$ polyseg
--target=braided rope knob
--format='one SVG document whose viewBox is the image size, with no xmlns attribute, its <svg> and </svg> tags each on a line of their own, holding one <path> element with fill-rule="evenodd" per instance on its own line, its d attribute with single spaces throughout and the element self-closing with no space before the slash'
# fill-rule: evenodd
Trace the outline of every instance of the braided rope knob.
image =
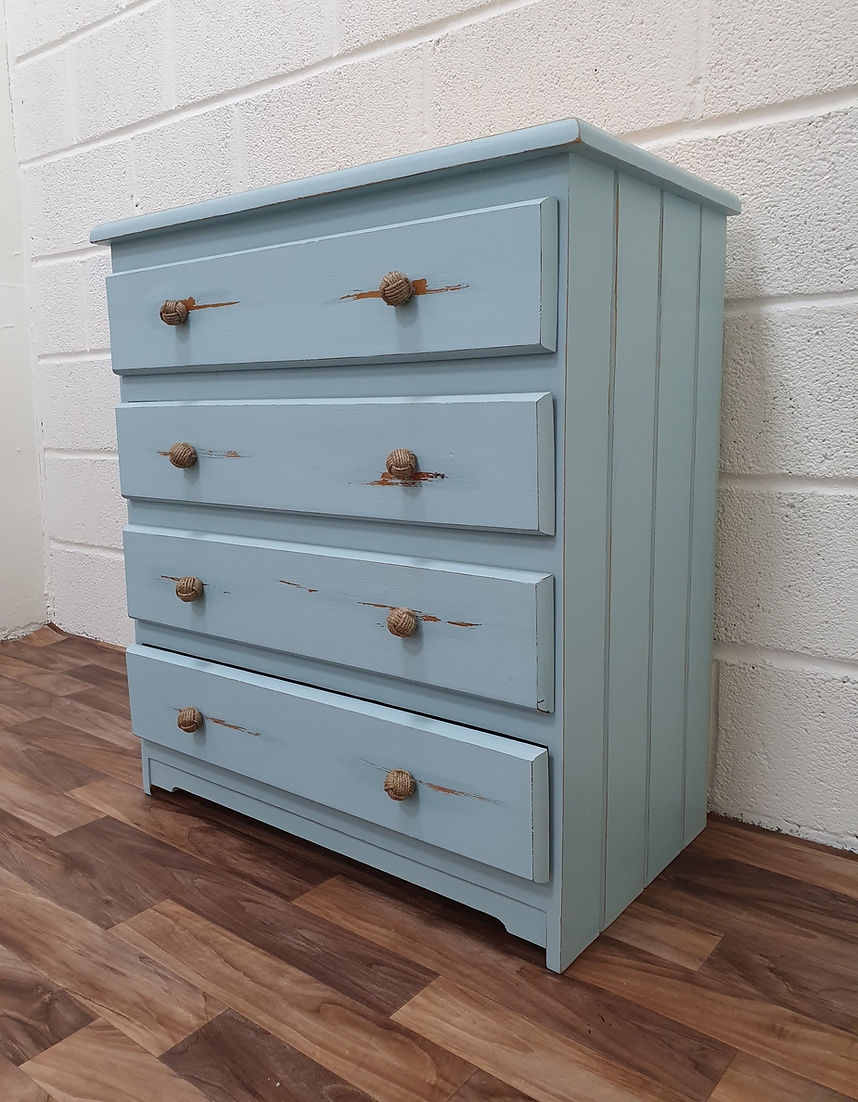
<svg viewBox="0 0 858 1102">
<path fill-rule="evenodd" d="M 192 467 L 197 463 L 198 457 L 196 450 L 192 445 L 186 442 L 177 442 L 172 445 L 169 450 L 168 455 L 170 463 L 176 468 L 185 469 Z"/>
<path fill-rule="evenodd" d="M 404 481 L 410 481 L 414 479 L 418 469 L 418 461 L 416 455 L 408 449 L 398 448 L 390 452 L 386 460 L 386 469 L 391 476 Z"/>
<path fill-rule="evenodd" d="M 189 311 L 187 305 L 182 300 L 166 300 L 160 308 L 159 313 L 160 318 L 165 324 L 173 326 L 181 325 L 187 322 L 189 315 Z"/>
<path fill-rule="evenodd" d="M 380 296 L 387 305 L 395 307 L 405 304 L 413 297 L 414 289 L 408 277 L 397 271 L 390 271 L 384 275 L 379 286 Z"/>
<path fill-rule="evenodd" d="M 396 801 L 403 801 L 413 796 L 416 790 L 416 782 L 413 776 L 407 771 L 399 769 L 395 769 L 387 772 L 384 783 L 384 790 L 390 798 Z"/>
<path fill-rule="evenodd" d="M 400 637 L 408 637 L 415 633 L 418 621 L 415 612 L 407 608 L 397 607 L 389 612 L 387 618 L 387 627 L 391 634 Z"/>
<path fill-rule="evenodd" d="M 177 719 L 177 725 L 183 732 L 192 733 L 198 731 L 202 726 L 204 717 L 200 711 L 194 707 L 186 707 L 179 711 Z"/>
<path fill-rule="evenodd" d="M 176 584 L 176 595 L 184 602 L 191 602 L 200 598 L 203 594 L 203 584 L 199 578 L 189 576 L 180 578 Z"/>
</svg>

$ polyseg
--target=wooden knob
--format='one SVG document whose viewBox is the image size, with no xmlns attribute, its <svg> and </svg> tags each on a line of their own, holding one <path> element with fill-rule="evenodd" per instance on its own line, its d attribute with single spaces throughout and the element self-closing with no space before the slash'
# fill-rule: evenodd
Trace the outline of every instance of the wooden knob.
<svg viewBox="0 0 858 1102">
<path fill-rule="evenodd" d="M 203 584 L 199 578 L 189 576 L 180 578 L 176 584 L 176 594 L 183 602 L 191 602 L 200 598 L 203 594 Z"/>
<path fill-rule="evenodd" d="M 391 476 L 404 481 L 409 481 L 413 480 L 418 470 L 418 461 L 416 455 L 408 449 L 396 448 L 388 455 L 386 461 L 386 469 Z"/>
<path fill-rule="evenodd" d="M 204 717 L 200 711 L 194 707 L 186 707 L 179 711 L 177 719 L 177 725 L 183 732 L 192 733 L 198 731 L 202 726 Z"/>
<path fill-rule="evenodd" d="M 197 463 L 198 457 L 196 450 L 192 445 L 186 442 L 178 442 L 173 444 L 169 450 L 168 455 L 170 461 L 173 466 L 177 468 L 189 468 L 193 466 Z"/>
<path fill-rule="evenodd" d="M 415 612 L 407 608 L 398 607 L 391 610 L 387 618 L 387 626 L 391 634 L 400 637 L 407 637 L 413 635 L 417 628 L 418 620 Z"/>
<path fill-rule="evenodd" d="M 414 290 L 410 281 L 403 273 L 396 271 L 390 271 L 384 275 L 379 286 L 379 292 L 381 297 L 386 304 L 396 307 L 406 304 L 413 297 Z"/>
<path fill-rule="evenodd" d="M 176 326 L 187 323 L 189 312 L 187 305 L 182 300 L 166 300 L 162 305 L 159 312 L 159 316 L 166 325 Z"/>
<path fill-rule="evenodd" d="M 413 796 L 416 790 L 416 782 L 412 775 L 407 771 L 399 769 L 395 769 L 387 772 L 384 783 L 384 790 L 390 798 L 396 801 L 403 801 Z"/>
</svg>

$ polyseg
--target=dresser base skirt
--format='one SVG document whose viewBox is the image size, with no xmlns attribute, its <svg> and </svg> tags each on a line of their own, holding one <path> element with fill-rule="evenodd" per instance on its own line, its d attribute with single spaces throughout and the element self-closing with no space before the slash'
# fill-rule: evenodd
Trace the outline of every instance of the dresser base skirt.
<svg viewBox="0 0 858 1102">
<path fill-rule="evenodd" d="M 289 808 L 290 797 L 269 786 L 183 755 L 155 743 L 141 740 L 144 790 L 151 796 L 154 789 L 179 790 L 201 797 L 451 899 L 498 918 L 509 933 L 547 949 L 549 968 L 557 947 L 548 945 L 546 911 L 525 902 L 387 849 L 370 841 L 358 838 Z"/>
</svg>

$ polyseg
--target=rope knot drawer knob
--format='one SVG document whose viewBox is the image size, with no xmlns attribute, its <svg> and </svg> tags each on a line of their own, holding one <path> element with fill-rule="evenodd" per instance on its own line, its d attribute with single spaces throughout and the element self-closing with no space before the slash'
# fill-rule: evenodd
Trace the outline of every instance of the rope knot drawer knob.
<svg viewBox="0 0 858 1102">
<path fill-rule="evenodd" d="M 414 289 L 408 277 L 397 271 L 390 271 L 384 275 L 379 286 L 380 296 L 387 305 L 395 307 L 405 304 L 413 297 Z"/>
<path fill-rule="evenodd" d="M 203 584 L 199 578 L 189 576 L 180 578 L 176 584 L 176 594 L 182 601 L 187 602 L 197 601 L 203 594 Z"/>
<path fill-rule="evenodd" d="M 418 471 L 418 461 L 416 455 L 408 449 L 396 448 L 388 455 L 386 461 L 386 469 L 391 476 L 404 481 L 413 480 Z"/>
<path fill-rule="evenodd" d="M 176 442 L 170 448 L 168 454 L 169 460 L 172 465 L 177 468 L 189 468 L 193 466 L 197 463 L 198 457 L 196 450 L 190 443 L 184 442 Z"/>
<path fill-rule="evenodd" d="M 159 312 L 159 316 L 166 325 L 176 326 L 187 323 L 189 312 L 187 305 L 182 300 L 166 300 L 162 305 Z"/>
<path fill-rule="evenodd" d="M 194 707 L 186 707 L 179 711 L 177 719 L 177 725 L 183 732 L 192 733 L 198 731 L 202 726 L 204 717 L 200 711 Z"/>
<path fill-rule="evenodd" d="M 391 634 L 400 637 L 408 637 L 415 633 L 418 621 L 415 612 L 407 608 L 398 607 L 391 610 L 387 617 L 387 627 Z"/>
<path fill-rule="evenodd" d="M 403 801 L 413 796 L 416 790 L 416 782 L 413 776 L 407 771 L 399 769 L 395 769 L 387 772 L 384 783 L 384 790 L 390 798 L 396 801 Z"/>
</svg>

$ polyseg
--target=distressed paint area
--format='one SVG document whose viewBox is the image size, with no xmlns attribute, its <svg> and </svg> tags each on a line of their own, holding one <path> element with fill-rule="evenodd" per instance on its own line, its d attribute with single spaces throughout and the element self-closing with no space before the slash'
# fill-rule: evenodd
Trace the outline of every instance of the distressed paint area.
<svg viewBox="0 0 858 1102">
<path fill-rule="evenodd" d="M 239 304 L 239 300 L 225 302 L 206 304 L 197 304 L 195 298 L 191 297 L 181 300 L 189 311 L 213 308 L 217 308 Z"/>
<path fill-rule="evenodd" d="M 208 458 L 240 458 L 241 454 L 234 450 L 221 451 L 205 450 L 197 453 Z M 169 450 L 165 451 L 160 450 L 156 453 L 161 456 L 168 457 L 170 453 Z"/>
<path fill-rule="evenodd" d="M 294 582 L 280 579 L 278 584 L 284 584 L 296 588 L 304 590 L 309 593 L 317 593 L 319 589 L 310 588 Z"/>
<path fill-rule="evenodd" d="M 363 485 L 374 486 L 412 486 L 424 482 L 434 480 L 442 480 L 446 478 L 446 474 L 439 472 L 415 472 L 414 476 L 410 479 L 400 479 L 385 471 L 378 480 L 366 483 Z"/>
<path fill-rule="evenodd" d="M 414 296 L 455 291 L 467 288 L 469 284 L 465 283 L 436 288 L 428 288 L 426 279 L 416 279 L 411 282 Z M 368 291 L 361 291 L 341 296 L 341 301 L 381 298 L 381 291 L 377 289 Z"/>
<path fill-rule="evenodd" d="M 252 731 L 239 725 L 229 723 L 219 718 L 206 715 L 204 720 L 232 730 L 246 733 L 255 737 L 259 737 L 261 733 Z"/>
<path fill-rule="evenodd" d="M 449 795 L 476 799 L 485 802 L 495 803 L 498 802 L 490 799 L 490 798 L 460 790 L 456 790 L 417 779 L 417 783 L 438 792 Z"/>
<path fill-rule="evenodd" d="M 423 614 L 418 610 L 412 610 L 420 621 L 426 623 L 445 623 L 451 626 L 467 627 L 471 628 L 481 626 L 479 623 L 475 623 L 456 621 L 444 621 L 437 617 L 427 614 Z M 401 606 L 394 606 L 364 601 L 359 603 L 363 606 L 388 610 L 392 610 Z"/>
</svg>

